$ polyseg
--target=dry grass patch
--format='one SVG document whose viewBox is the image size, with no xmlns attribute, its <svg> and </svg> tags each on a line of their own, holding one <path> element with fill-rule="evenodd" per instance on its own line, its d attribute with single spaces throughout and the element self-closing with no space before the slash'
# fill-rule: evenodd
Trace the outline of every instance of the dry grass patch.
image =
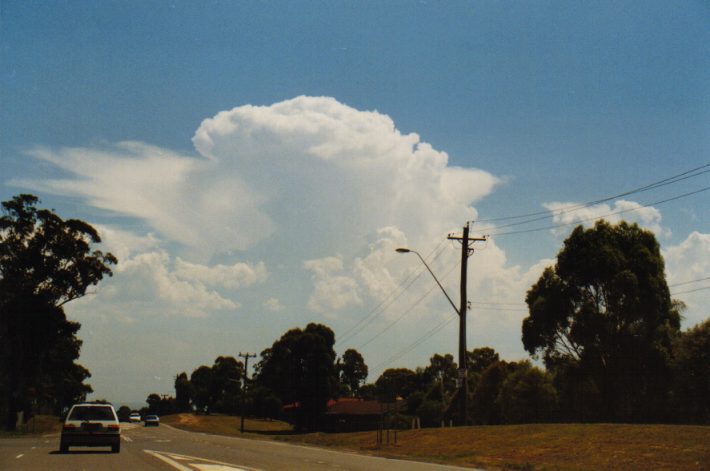
<svg viewBox="0 0 710 471">
<path fill-rule="evenodd" d="M 10 432 L 0 431 L 1 436 L 4 437 L 20 436 L 28 434 L 35 434 L 58 433 L 61 429 L 62 423 L 58 416 L 44 415 L 37 415 L 29 420 L 27 424 L 18 425 L 16 432 Z"/>
<path fill-rule="evenodd" d="M 262 433 L 251 437 L 271 436 L 279 440 L 354 451 L 381 456 L 404 458 L 497 470 L 553 470 L 570 471 L 593 470 L 699 470 L 710 469 L 710 427 L 696 426 L 600 424 L 540 424 L 415 430 L 399 432 L 394 445 L 394 432 L 390 432 L 390 444 L 377 447 L 376 431 L 340 434 L 313 433 L 309 434 L 293 434 L 289 425 L 285 423 L 247 420 L 246 431 Z M 228 435 L 239 435 L 239 417 L 217 416 L 194 416 L 190 414 L 180 414 L 163 418 L 164 422 L 189 430 Z"/>
<path fill-rule="evenodd" d="M 385 456 L 399 457 L 490 469 L 585 470 L 599 469 L 620 470 L 681 470 L 706 469 L 710 460 L 710 428 L 696 426 L 589 424 L 536 424 L 524 425 L 430 429 L 399 432 L 396 446 L 391 435 L 391 445 L 377 448 L 375 432 L 336 435 L 320 434 L 297 435 L 283 439 L 325 446 L 353 449 Z"/>
<path fill-rule="evenodd" d="M 238 416 L 216 415 L 197 415 L 186 413 L 180 413 L 161 417 L 161 422 L 180 428 L 191 431 L 209 433 L 221 435 L 240 435 L 241 418 Z M 270 433 L 289 433 L 292 429 L 290 425 L 284 422 L 258 419 L 245 418 L 245 433 L 259 433 L 263 434 Z"/>
</svg>

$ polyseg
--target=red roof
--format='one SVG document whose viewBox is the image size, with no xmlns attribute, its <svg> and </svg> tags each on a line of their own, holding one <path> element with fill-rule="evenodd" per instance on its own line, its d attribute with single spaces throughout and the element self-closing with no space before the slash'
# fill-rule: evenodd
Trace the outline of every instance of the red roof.
<svg viewBox="0 0 710 471">
<path fill-rule="evenodd" d="M 329 401 L 326 414 L 335 415 L 379 415 L 389 411 L 400 410 L 406 402 L 404 400 L 400 400 L 393 404 L 382 403 L 376 400 L 365 400 L 354 398 L 341 398 L 336 401 Z"/>
<path fill-rule="evenodd" d="M 357 398 L 344 397 L 336 400 L 332 399 L 328 401 L 326 414 L 335 415 L 379 415 L 388 412 L 394 412 L 402 409 L 406 406 L 406 401 L 402 399 L 398 399 L 396 403 L 382 403 L 376 400 L 365 400 Z M 301 407 L 301 403 L 297 402 L 283 406 L 283 411 L 295 410 Z"/>
</svg>

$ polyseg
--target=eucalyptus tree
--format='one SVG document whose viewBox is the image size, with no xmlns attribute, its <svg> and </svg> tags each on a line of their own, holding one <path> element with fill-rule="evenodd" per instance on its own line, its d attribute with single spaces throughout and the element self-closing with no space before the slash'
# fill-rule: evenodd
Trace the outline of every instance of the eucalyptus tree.
<svg viewBox="0 0 710 471">
<path fill-rule="evenodd" d="M 14 429 L 17 412 L 21 410 L 29 411 L 31 402 L 38 401 L 48 403 L 58 410 L 64 408 L 68 402 L 83 398 L 91 389 L 82 382 L 91 374 L 73 361 L 78 358 L 81 342 L 75 336 L 81 325 L 67 320 L 62 306 L 85 295 L 88 288 L 112 273 L 109 266 L 118 262 L 113 255 L 91 248 L 102 240 L 91 225 L 76 219 L 63 219 L 50 210 L 37 208 L 38 197 L 27 194 L 22 194 L 2 203 L 0 221 L 0 379 L 0 408 L 4 414 L 6 428 Z"/>
<path fill-rule="evenodd" d="M 673 338 L 679 333 L 680 317 L 676 303 L 672 302 L 664 272 L 664 263 L 657 240 L 652 232 L 624 222 L 614 225 L 601 221 L 592 228 L 577 227 L 565 241 L 555 266 L 547 268 L 539 279 L 529 290 L 526 299 L 530 315 L 522 323 L 522 338 L 525 349 L 532 355 L 541 355 L 547 366 L 559 376 L 569 373 L 580 379 L 586 378 L 592 381 L 592 389 L 597 391 L 600 406 L 598 420 L 642 421 L 660 418 L 666 407 L 670 376 L 669 363 Z"/>
</svg>

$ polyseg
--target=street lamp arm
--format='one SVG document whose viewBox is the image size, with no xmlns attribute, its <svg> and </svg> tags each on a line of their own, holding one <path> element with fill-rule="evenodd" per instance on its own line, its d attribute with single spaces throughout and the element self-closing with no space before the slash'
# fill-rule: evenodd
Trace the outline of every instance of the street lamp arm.
<svg viewBox="0 0 710 471">
<path fill-rule="evenodd" d="M 409 249 L 403 248 L 399 248 L 395 250 L 399 253 L 413 253 L 417 255 L 432 276 L 444 294 L 456 313 L 460 316 L 461 314 L 459 310 L 454 303 L 440 282 L 422 256 L 417 251 Z"/>
</svg>

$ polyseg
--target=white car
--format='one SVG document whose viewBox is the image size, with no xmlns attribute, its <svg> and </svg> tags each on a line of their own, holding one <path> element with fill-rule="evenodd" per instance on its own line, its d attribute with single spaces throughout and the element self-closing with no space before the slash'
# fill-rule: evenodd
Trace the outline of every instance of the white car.
<svg viewBox="0 0 710 471">
<path fill-rule="evenodd" d="M 159 417 L 156 415 L 146 415 L 144 422 L 144 426 L 146 427 L 151 426 L 159 426 L 160 420 L 159 422 Z"/>
<path fill-rule="evenodd" d="M 70 446 L 110 446 L 113 453 L 120 453 L 120 425 L 113 406 L 109 404 L 97 403 L 82 403 L 73 405 L 63 425 L 60 440 L 60 453 L 67 453 Z"/>
<path fill-rule="evenodd" d="M 129 422 L 141 422 L 142 420 L 140 413 L 136 412 L 134 412 L 130 414 L 129 418 Z"/>
</svg>

